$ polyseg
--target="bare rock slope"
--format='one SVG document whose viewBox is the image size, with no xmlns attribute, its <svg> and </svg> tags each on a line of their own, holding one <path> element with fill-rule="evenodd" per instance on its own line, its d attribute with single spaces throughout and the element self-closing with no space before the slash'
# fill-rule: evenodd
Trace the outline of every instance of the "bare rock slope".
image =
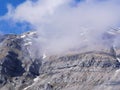
<svg viewBox="0 0 120 90">
<path fill-rule="evenodd" d="M 0 90 L 120 90 L 120 69 L 119 54 L 118 52 L 116 56 L 116 51 L 112 48 L 111 52 L 101 51 L 90 51 L 82 53 L 61 55 L 45 57 L 43 59 L 42 56 L 36 57 L 31 57 L 30 53 L 28 49 L 28 48 L 31 43 L 24 40 L 25 36 L 23 34 L 22 36 L 18 35 L 3 35 L 0 41 Z M 30 34 L 31 33 L 27 33 L 26 35 Z"/>
</svg>

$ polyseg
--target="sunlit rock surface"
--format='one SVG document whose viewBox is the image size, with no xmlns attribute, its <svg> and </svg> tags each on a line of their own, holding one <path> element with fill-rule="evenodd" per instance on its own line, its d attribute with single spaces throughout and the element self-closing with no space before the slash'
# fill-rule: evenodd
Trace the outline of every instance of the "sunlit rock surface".
<svg viewBox="0 0 120 90">
<path fill-rule="evenodd" d="M 96 46 L 97 49 L 92 51 L 88 51 L 75 53 L 64 53 L 66 54 L 48 56 L 44 54 L 45 55 L 41 55 L 38 57 L 33 57 L 30 52 L 30 47 L 28 46 L 32 45 L 32 38 L 36 38 L 37 37 L 35 33 L 36 32 L 31 32 L 21 35 L 7 35 L 1 36 L 0 45 L 0 90 L 119 90 L 120 88 L 120 69 L 119 50 L 116 50 L 112 47 L 106 50 L 106 49 L 99 50 Z"/>
</svg>

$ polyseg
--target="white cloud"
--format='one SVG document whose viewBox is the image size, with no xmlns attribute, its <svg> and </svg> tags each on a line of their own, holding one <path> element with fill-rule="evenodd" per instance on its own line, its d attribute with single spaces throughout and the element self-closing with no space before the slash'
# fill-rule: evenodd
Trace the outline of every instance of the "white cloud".
<svg viewBox="0 0 120 90">
<path fill-rule="evenodd" d="M 79 48 L 87 45 L 90 47 L 95 45 L 96 44 L 103 44 L 104 40 L 102 40 L 102 35 L 111 27 L 115 27 L 119 26 L 120 18 L 120 11 L 119 13 L 120 7 L 119 3 L 120 4 L 119 0 L 107 0 L 103 1 L 95 0 L 86 0 L 80 3 L 75 6 L 71 6 L 73 5 L 69 4 L 73 2 L 73 0 L 39 0 L 35 2 L 33 2 L 29 0 L 27 0 L 27 1 L 20 5 L 16 8 L 10 8 L 8 13 L 5 17 L 12 19 L 16 22 L 28 22 L 33 26 L 34 26 L 40 35 L 40 39 L 39 37 L 38 42 L 41 46 L 40 48 L 41 48 L 46 52 L 61 52 L 69 50 L 67 49 Z M 43 37 L 44 39 L 44 40 L 42 39 Z"/>
<path fill-rule="evenodd" d="M 11 6 L 8 14 L 8 18 L 9 16 L 11 17 L 15 20 L 22 21 L 26 21 L 32 24 L 37 24 L 42 22 L 43 21 L 44 23 L 45 17 L 46 17 L 54 13 L 55 9 L 66 2 L 68 1 L 66 0 L 39 0 L 36 2 L 32 2 L 34 1 L 27 0 L 26 2 L 20 5 L 16 8 L 12 10 L 11 11 Z"/>
</svg>

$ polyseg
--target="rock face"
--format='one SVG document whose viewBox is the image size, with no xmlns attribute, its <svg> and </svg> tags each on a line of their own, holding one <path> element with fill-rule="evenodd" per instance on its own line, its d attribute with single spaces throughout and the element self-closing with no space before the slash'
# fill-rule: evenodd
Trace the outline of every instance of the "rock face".
<svg viewBox="0 0 120 90">
<path fill-rule="evenodd" d="M 55 56 L 51 56 L 42 58 L 42 56 L 36 57 L 32 57 L 29 50 L 29 45 L 31 45 L 30 38 L 29 39 L 29 40 L 24 38 L 30 36 L 28 35 L 32 35 L 32 37 L 37 37 L 32 33 L 26 33 L 28 34 L 20 35 L 8 35 L 2 36 L 1 40 L 0 41 L 0 90 L 120 90 L 120 71 L 119 52 L 117 52 L 117 56 L 113 48 L 109 51 L 111 52 L 105 51 L 91 51 L 82 53 L 61 55 Z"/>
</svg>

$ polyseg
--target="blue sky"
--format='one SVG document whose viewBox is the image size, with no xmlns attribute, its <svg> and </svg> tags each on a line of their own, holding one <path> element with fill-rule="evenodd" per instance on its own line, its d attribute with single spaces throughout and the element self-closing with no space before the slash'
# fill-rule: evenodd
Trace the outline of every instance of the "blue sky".
<svg viewBox="0 0 120 90">
<path fill-rule="evenodd" d="M 120 11 L 119 13 L 120 7 L 120 0 L 72 0 L 72 3 L 71 0 L 37 0 L 39 1 L 33 0 L 26 0 L 25 2 L 22 0 L 0 0 L 0 15 L 3 16 L 5 15 L 7 17 L 0 17 L 2 20 L 0 18 L 0 31 L 4 33 L 19 33 L 17 34 L 24 32 L 28 30 L 36 30 L 38 34 L 40 37 L 38 43 L 41 47 L 39 48 L 45 52 L 50 51 L 50 53 L 55 52 L 61 52 L 61 50 L 63 50 L 67 51 L 76 47 L 80 48 L 81 47 L 88 46 L 92 46 L 103 43 L 108 43 L 109 46 L 109 41 L 107 41 L 103 40 L 103 34 L 107 32 L 111 27 L 114 28 L 119 28 L 120 26 Z M 13 8 L 9 7 L 9 12 L 7 15 L 7 4 L 12 4 L 13 7 L 20 6 L 16 8 Z M 117 44 L 117 43 L 120 39 L 120 37 L 117 37 L 113 43 Z M 80 1 L 80 4 L 77 3 Z M 36 43 L 35 46 L 37 46 Z M 90 48 L 93 49 L 93 48 L 94 47 Z M 111 41 L 110 44 L 111 46 Z"/>
<path fill-rule="evenodd" d="M 7 11 L 7 4 L 11 4 L 15 7 L 21 3 L 22 3 L 26 0 L 0 0 L 0 16 L 5 14 Z"/>
<path fill-rule="evenodd" d="M 2 16 L 7 13 L 7 5 L 10 4 L 15 7 L 24 2 L 25 1 L 27 0 L 0 0 L 0 16 Z M 79 2 L 81 0 L 76 0 L 74 1 Z"/>
<path fill-rule="evenodd" d="M 12 25 L 14 24 L 10 25 L 10 21 L 7 21 L 3 20 L 5 21 L 0 21 L 0 32 L 5 33 L 17 33 L 18 34 L 24 32 L 24 31 L 18 29 L 21 29 L 21 26 L 24 27 L 28 28 L 28 26 L 24 26 L 24 24 L 20 23 L 18 23 L 14 25 Z M 0 0 L 0 16 L 6 15 L 5 14 L 9 11 L 7 9 L 7 5 L 10 4 L 15 7 L 24 2 L 26 0 Z"/>
<path fill-rule="evenodd" d="M 27 21 L 23 23 L 23 22 L 22 23 L 19 21 L 19 22 L 14 22 L 11 20 L 9 19 L 0 20 L 0 32 L 2 32 L 2 33 L 15 33 L 16 34 L 22 33 L 26 31 L 33 29 L 32 26 L 30 24 L 33 24 L 33 22 L 35 19 L 32 21 L 32 23 L 31 22 L 30 20 L 29 21 L 27 17 L 29 17 L 29 14 L 26 13 L 26 12 L 28 12 L 29 13 L 30 12 L 30 15 L 31 13 L 35 15 L 35 14 L 38 14 L 38 13 L 36 13 L 36 11 L 35 10 L 37 9 L 38 10 L 37 8 L 36 9 L 33 8 L 34 7 L 34 4 L 33 7 L 29 7 L 29 5 L 28 6 L 24 2 L 27 2 L 27 0 L 0 0 L 0 19 L 2 18 L 2 16 L 5 16 L 7 13 L 8 12 L 7 6 L 9 4 L 12 5 L 14 8 L 20 5 L 21 3 L 22 5 L 26 5 L 26 6 L 23 7 L 24 9 L 22 9 L 22 7 L 21 7 L 18 9 L 18 13 L 20 11 L 19 15 L 18 15 L 18 18 L 16 18 L 20 20 L 24 18 L 25 20 L 24 21 Z M 84 2 L 85 1 L 85 2 L 94 2 L 93 6 L 97 7 L 97 3 L 106 1 L 109 4 L 108 7 L 110 7 L 111 9 L 107 10 L 106 12 L 103 13 L 109 12 L 108 13 L 111 13 L 110 15 L 114 14 L 114 13 L 110 12 L 112 8 L 114 9 L 114 6 L 115 8 L 118 8 L 119 6 L 117 6 L 120 2 L 119 0 L 115 0 L 115 1 L 114 0 L 73 0 L 72 4 L 70 3 L 70 5 L 72 5 L 73 8 L 74 6 L 79 5 L 78 3 L 80 2 L 80 3 L 83 1 Z M 94 9 L 92 10 L 91 6 L 90 9 L 88 9 L 88 11 L 92 12 Z M 87 4 L 86 5 L 84 4 L 85 7 L 89 7 L 90 5 L 87 5 Z M 104 4 L 100 6 L 100 9 L 102 9 Z M 93 15 L 90 16 L 94 16 L 94 14 L 95 14 L 96 17 L 96 12 L 95 11 Z M 28 11 L 24 12 L 24 9 L 26 9 Z M 26 17 L 26 15 L 22 15 L 26 13 L 28 16 Z M 33 1 L 33 3 L 34 3 L 34 1 L 37 1 L 37 0 L 30 0 Z M 86 9 L 84 10 L 84 8 L 83 8 L 83 11 L 86 11 Z M 93 13 L 88 13 L 88 15 Z M 40 17 L 37 17 L 37 19 L 39 18 L 40 19 Z M 113 7 L 111 7 L 111 4 Z M 21 18 L 21 16 L 24 16 Z M 94 20 L 97 20 L 98 18 Z M 46 8 L 45 6 L 44 8 Z M 105 6 L 104 8 L 106 8 Z M 104 9 L 102 11 L 104 11 Z M 35 13 L 33 11 L 35 11 Z M 21 12 L 23 13 L 21 14 Z M 87 16 L 88 18 L 89 16 Z M 14 18 L 13 16 L 12 18 Z M 26 9 L 27 6 L 27 9 Z M 12 10 L 13 11 L 14 9 Z M 115 14 L 118 15 L 118 14 Z M 41 20 L 38 20 L 41 21 Z M 96 2 L 98 2 L 96 3 Z M 21 10 L 23 10 L 21 11 Z M 98 10 L 98 11 L 100 11 Z M 39 13 L 39 14 L 41 14 Z M 20 15 L 21 14 L 21 16 Z M 32 17 L 32 18 L 34 18 Z M 41 0 L 42 1 L 42 0 Z M 44 1 L 44 0 L 43 1 Z M 47 0 L 46 0 L 47 1 Z M 64 0 L 63 1 L 64 1 Z M 116 3 L 117 3 L 117 4 Z M 99 5 L 99 4 L 98 4 Z M 28 7 L 29 7 L 29 8 Z M 21 9 L 21 10 L 20 9 Z M 28 10 L 27 9 L 28 9 Z M 32 9 L 32 10 L 31 9 Z M 118 11 L 118 10 L 117 10 Z M 23 12 L 22 11 L 23 11 Z M 38 12 L 38 11 L 37 11 Z M 41 12 L 41 11 L 40 11 Z M 84 13 L 84 12 L 83 12 Z M 84 15 L 83 15 L 84 16 Z M 19 16 L 20 16 L 20 17 Z M 80 18 L 80 17 L 79 18 Z M 26 23 L 27 22 L 27 23 Z"/>
<path fill-rule="evenodd" d="M 0 32 L 5 33 L 13 33 L 17 34 L 22 33 L 30 29 L 32 29 L 29 24 L 20 23 L 14 24 L 9 23 L 13 21 L 3 20 L 1 21 L 0 22 Z M 26 1 L 27 0 L 0 0 L 0 17 L 4 16 L 8 11 L 7 6 L 9 4 L 10 4 L 14 7 L 16 7 L 22 3 Z M 82 1 L 80 0 L 74 0 L 77 2 Z M 21 30 L 22 29 L 24 30 Z"/>
</svg>

